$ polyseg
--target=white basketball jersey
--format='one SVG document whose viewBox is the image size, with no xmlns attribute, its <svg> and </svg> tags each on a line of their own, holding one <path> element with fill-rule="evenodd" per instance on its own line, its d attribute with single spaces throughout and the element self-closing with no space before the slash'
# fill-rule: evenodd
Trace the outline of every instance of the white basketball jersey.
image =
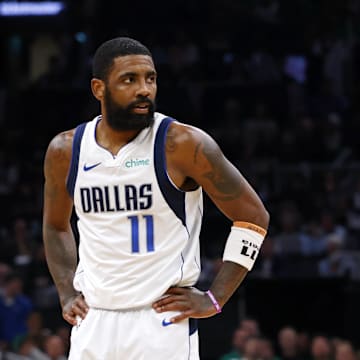
<svg viewBox="0 0 360 360">
<path fill-rule="evenodd" d="M 159 113 L 155 113 L 155 120 L 152 126 L 142 130 L 136 138 L 121 148 L 116 157 L 98 144 L 95 137 L 96 127 L 101 118 L 97 117 L 91 121 L 78 126 L 74 135 L 72 159 L 67 184 L 69 192 L 73 198 L 76 213 L 78 217 L 79 245 L 79 262 L 74 281 L 75 288 L 83 293 L 89 306 L 106 309 L 129 309 L 149 305 L 164 294 L 170 286 L 193 286 L 198 279 L 200 272 L 199 236 L 203 209 L 201 188 L 190 192 L 182 192 L 171 181 L 166 170 L 165 147 L 167 129 L 173 119 Z"/>
</svg>

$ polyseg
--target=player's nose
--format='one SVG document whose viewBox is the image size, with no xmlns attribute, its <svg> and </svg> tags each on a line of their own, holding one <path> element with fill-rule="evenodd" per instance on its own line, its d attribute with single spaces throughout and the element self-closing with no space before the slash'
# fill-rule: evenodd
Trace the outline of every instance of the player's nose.
<svg viewBox="0 0 360 360">
<path fill-rule="evenodd" d="M 139 87 L 138 87 L 136 95 L 139 96 L 145 97 L 149 97 L 151 94 L 151 84 L 147 83 L 146 80 L 143 80 L 139 82 Z"/>
</svg>

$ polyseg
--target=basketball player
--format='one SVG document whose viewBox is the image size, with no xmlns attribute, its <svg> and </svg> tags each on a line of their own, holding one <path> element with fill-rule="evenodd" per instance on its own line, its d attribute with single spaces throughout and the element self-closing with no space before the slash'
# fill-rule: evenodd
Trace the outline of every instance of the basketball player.
<svg viewBox="0 0 360 360">
<path fill-rule="evenodd" d="M 92 92 L 101 105 L 101 114 L 90 121 L 54 137 L 48 146 L 44 164 L 45 181 L 44 198 L 43 233 L 48 265 L 58 290 L 64 319 L 72 324 L 70 360 L 169 359 L 199 359 L 198 337 L 195 319 L 209 317 L 218 314 L 252 267 L 260 248 L 268 226 L 269 216 L 257 194 L 234 166 L 227 160 L 214 140 L 202 130 L 185 124 L 155 110 L 156 84 L 157 75 L 150 51 L 138 41 L 128 38 L 115 38 L 104 43 L 96 51 L 93 61 Z M 206 192 L 216 205 L 233 223 L 224 249 L 223 264 L 210 289 L 204 292 L 195 288 L 201 268 L 200 263 L 199 235 L 203 210 L 202 191 Z M 70 223 L 73 204 L 78 218 L 79 244 L 78 252 Z"/>
</svg>

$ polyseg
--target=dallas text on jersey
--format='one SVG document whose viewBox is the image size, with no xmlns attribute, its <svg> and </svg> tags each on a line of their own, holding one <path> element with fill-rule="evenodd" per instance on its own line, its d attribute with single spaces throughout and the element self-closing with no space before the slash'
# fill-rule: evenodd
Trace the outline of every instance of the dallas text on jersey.
<svg viewBox="0 0 360 360">
<path fill-rule="evenodd" d="M 107 186 L 101 187 L 96 186 L 90 187 L 84 187 L 80 188 L 81 203 L 83 212 L 85 213 L 96 212 L 94 213 L 103 212 L 128 211 L 133 210 L 142 210 L 149 209 L 152 205 L 153 201 L 152 188 L 152 184 L 143 184 L 139 186 L 131 185 L 120 186 L 116 185 L 111 187 Z"/>
</svg>

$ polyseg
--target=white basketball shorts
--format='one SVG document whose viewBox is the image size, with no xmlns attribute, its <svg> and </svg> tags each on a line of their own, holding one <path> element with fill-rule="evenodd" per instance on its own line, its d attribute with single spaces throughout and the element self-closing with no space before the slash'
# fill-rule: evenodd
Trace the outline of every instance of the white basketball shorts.
<svg viewBox="0 0 360 360">
<path fill-rule="evenodd" d="M 71 344 L 69 360 L 169 360 L 199 360 L 199 344 L 197 327 L 194 319 L 187 319 L 179 323 L 173 324 L 168 321 L 175 312 L 156 313 L 151 307 L 127 311 L 115 311 L 90 308 L 86 318 L 73 327 L 71 333 Z"/>
</svg>

